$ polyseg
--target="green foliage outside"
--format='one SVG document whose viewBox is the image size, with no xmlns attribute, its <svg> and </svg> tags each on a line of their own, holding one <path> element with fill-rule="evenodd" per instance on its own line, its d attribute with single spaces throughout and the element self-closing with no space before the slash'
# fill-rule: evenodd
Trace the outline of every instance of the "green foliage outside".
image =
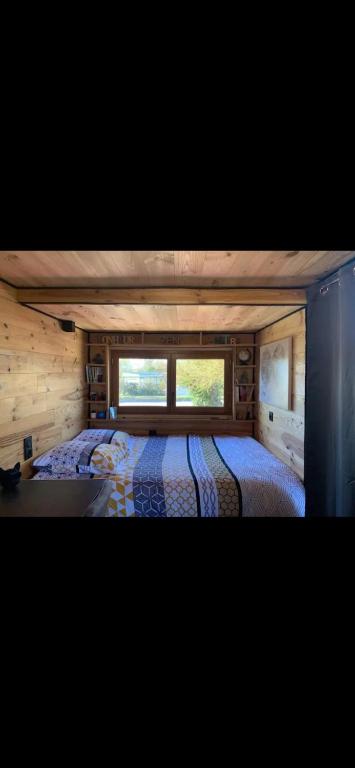
<svg viewBox="0 0 355 768">
<path fill-rule="evenodd" d="M 223 407 L 224 403 L 224 360 L 177 360 L 177 387 L 182 386 L 188 389 L 193 405 L 197 407 Z"/>
<path fill-rule="evenodd" d="M 220 359 L 216 360 L 187 359 L 185 360 L 177 360 L 177 404 L 184 405 L 184 402 L 189 401 L 196 407 L 224 407 L 224 361 Z M 137 382 L 127 381 L 124 374 L 131 374 L 136 372 L 129 359 L 121 358 L 120 366 L 120 399 L 133 398 L 137 401 L 148 397 L 162 399 L 166 398 L 166 378 L 167 368 L 166 361 L 162 359 L 150 360 L 146 359 L 139 371 L 143 373 L 147 372 L 164 373 L 163 377 L 150 380 Z"/>
</svg>

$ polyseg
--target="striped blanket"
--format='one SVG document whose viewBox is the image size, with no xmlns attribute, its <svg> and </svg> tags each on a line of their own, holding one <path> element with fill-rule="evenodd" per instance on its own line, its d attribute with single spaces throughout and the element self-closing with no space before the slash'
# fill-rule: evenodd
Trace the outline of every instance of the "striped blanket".
<svg viewBox="0 0 355 768">
<path fill-rule="evenodd" d="M 122 465 L 121 472 L 110 479 L 113 489 L 109 503 L 109 514 L 120 516 L 155 517 L 197 517 L 238 516 L 242 514 L 242 502 L 240 486 L 237 478 L 222 456 L 213 437 L 201 437 L 194 435 L 183 437 L 154 437 L 133 439 L 129 458 Z"/>
<path fill-rule="evenodd" d="M 109 473 L 102 463 L 96 471 L 95 478 L 107 480 L 112 487 L 106 515 L 114 517 L 262 517 L 266 516 L 291 517 L 303 517 L 305 504 L 304 486 L 294 472 L 253 438 L 247 437 L 187 435 L 163 437 L 129 437 L 129 452 L 119 461 L 112 456 L 113 463 Z M 71 471 L 56 470 L 39 472 L 35 479 L 78 479 L 91 476 L 77 474 L 74 462 Z M 106 436 L 108 453 L 117 449 L 112 444 L 111 433 Z M 72 443 L 85 440 L 85 433 L 81 433 Z M 88 442 L 93 439 L 93 435 L 87 434 Z"/>
<path fill-rule="evenodd" d="M 166 517 L 217 517 L 237 516 L 258 517 L 262 516 L 303 517 L 305 503 L 304 486 L 292 470 L 251 437 L 203 437 L 195 435 L 162 437 L 131 437 L 130 455 L 121 465 L 118 472 L 109 478 L 112 488 L 107 512 L 107 516 Z"/>
</svg>

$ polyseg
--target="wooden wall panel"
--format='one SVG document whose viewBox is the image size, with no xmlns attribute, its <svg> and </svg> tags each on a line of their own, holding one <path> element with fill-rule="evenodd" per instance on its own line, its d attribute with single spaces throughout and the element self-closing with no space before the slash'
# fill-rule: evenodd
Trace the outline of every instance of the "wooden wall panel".
<svg viewBox="0 0 355 768">
<path fill-rule="evenodd" d="M 302 310 L 264 329 L 256 335 L 257 344 L 260 345 L 291 336 L 293 340 L 292 371 L 292 405 L 291 410 L 287 411 L 259 402 L 257 408 L 256 438 L 266 447 L 287 464 L 303 479 L 304 473 L 304 418 L 305 382 L 305 310 Z M 257 384 L 259 381 L 259 355 L 257 351 Z M 273 412 L 273 422 L 269 422 L 269 411 Z M 259 395 L 257 387 L 257 400 Z"/>
<path fill-rule="evenodd" d="M 24 462 L 23 438 L 32 434 L 33 458 L 63 440 L 70 439 L 85 427 L 87 390 L 84 371 L 87 353 L 87 334 L 79 329 L 72 334 L 63 332 L 57 321 L 31 309 L 16 304 L 10 291 L 0 282 L 0 466 L 7 469 L 20 460 L 27 477 L 30 470 L 30 462 Z"/>
</svg>

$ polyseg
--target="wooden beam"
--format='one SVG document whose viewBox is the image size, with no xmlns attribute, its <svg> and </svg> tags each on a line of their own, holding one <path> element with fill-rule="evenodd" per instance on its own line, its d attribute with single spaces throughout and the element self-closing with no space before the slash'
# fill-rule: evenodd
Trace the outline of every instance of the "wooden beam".
<svg viewBox="0 0 355 768">
<path fill-rule="evenodd" d="M 17 289 L 0 280 L 0 299 L 8 299 L 14 301 L 18 300 L 17 299 Z"/>
<path fill-rule="evenodd" d="M 17 293 L 17 301 L 26 304 L 89 304 L 126 305 L 130 304 L 163 305 L 272 305 L 301 306 L 307 303 L 305 289 L 279 288 L 232 288 L 210 289 L 180 288 L 47 288 L 18 288 Z"/>
</svg>

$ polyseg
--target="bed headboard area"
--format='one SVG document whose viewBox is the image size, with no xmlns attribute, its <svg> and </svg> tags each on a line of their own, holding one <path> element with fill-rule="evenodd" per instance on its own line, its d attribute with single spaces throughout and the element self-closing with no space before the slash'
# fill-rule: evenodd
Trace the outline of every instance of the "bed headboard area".
<svg viewBox="0 0 355 768">
<path fill-rule="evenodd" d="M 87 333 L 78 329 L 73 333 L 67 333 L 62 330 L 58 321 L 40 312 L 23 306 L 15 301 L 15 291 L 4 283 L 0 283 L 0 466 L 7 470 L 20 460 L 23 477 L 29 476 L 31 469 L 31 459 L 25 459 L 25 438 L 32 438 L 32 459 L 57 443 L 73 438 L 85 425 L 87 390 L 85 371 Z"/>
<path fill-rule="evenodd" d="M 87 415 L 89 428 L 101 428 L 104 422 L 110 428 L 121 429 L 136 435 L 156 434 L 161 436 L 194 433 L 202 435 L 246 435 L 253 436 L 255 419 L 255 333 L 226 332 L 130 332 L 122 331 L 93 332 L 89 334 L 88 374 L 90 399 Z M 147 370 L 135 366 L 138 362 L 133 360 L 131 373 L 127 375 L 127 387 L 122 396 L 118 410 L 118 419 L 110 418 L 109 405 L 118 406 L 118 393 L 123 380 L 117 372 L 122 370 L 133 357 L 143 360 L 150 357 L 166 360 L 166 401 L 168 408 L 159 407 L 158 390 L 148 389 L 152 374 L 146 359 L 144 365 Z M 204 383 L 208 380 L 215 364 L 218 368 L 218 359 L 225 364 L 224 399 L 224 408 L 199 408 L 198 392 L 192 381 L 192 368 L 196 372 L 205 366 Z M 177 372 L 181 359 L 191 361 L 191 375 L 188 381 L 179 379 Z M 147 393 L 147 403 L 150 407 L 134 407 L 140 398 L 136 386 Z M 178 390 L 180 399 L 178 408 L 175 403 L 178 399 Z M 98 417 L 106 416 L 105 422 Z M 151 407 L 156 402 L 157 408 Z"/>
</svg>

